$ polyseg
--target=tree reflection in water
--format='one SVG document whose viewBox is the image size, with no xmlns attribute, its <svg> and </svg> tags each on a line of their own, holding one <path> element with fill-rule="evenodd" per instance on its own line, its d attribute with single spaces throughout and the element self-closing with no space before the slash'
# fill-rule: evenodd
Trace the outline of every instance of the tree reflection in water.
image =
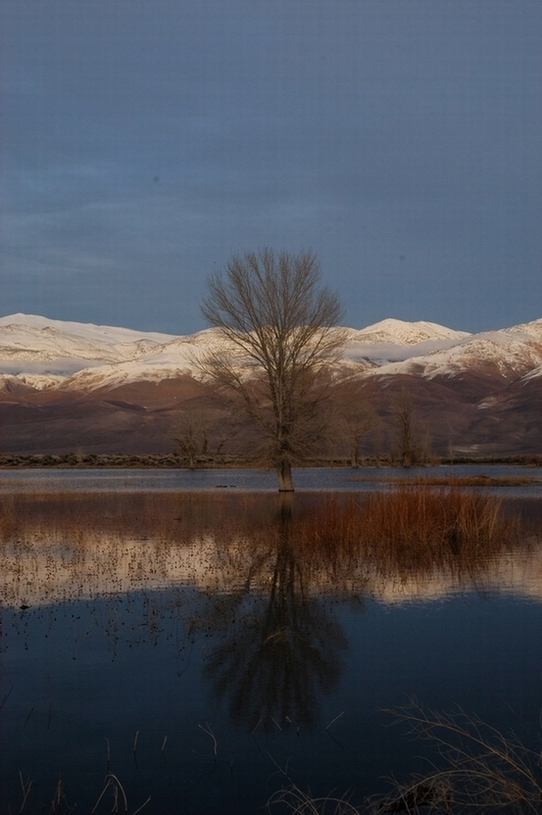
<svg viewBox="0 0 542 815">
<path fill-rule="evenodd" d="M 239 607 L 234 627 L 228 631 L 222 642 L 212 650 L 204 669 L 204 674 L 218 700 L 227 700 L 229 715 L 234 723 L 253 732 L 261 726 L 266 732 L 276 727 L 283 729 L 289 726 L 310 727 L 318 720 L 320 695 L 330 693 L 338 684 L 341 668 L 341 658 L 346 648 L 346 639 L 340 626 L 320 597 L 309 594 L 305 561 L 296 551 L 295 542 L 291 540 L 291 509 L 287 496 L 282 496 L 275 523 L 276 545 L 265 560 L 258 558 L 252 563 L 245 586 L 246 594 L 242 600 L 238 597 Z M 257 593 L 249 597 L 252 579 L 264 567 L 269 569 L 269 590 L 264 593 L 259 579 Z"/>
</svg>

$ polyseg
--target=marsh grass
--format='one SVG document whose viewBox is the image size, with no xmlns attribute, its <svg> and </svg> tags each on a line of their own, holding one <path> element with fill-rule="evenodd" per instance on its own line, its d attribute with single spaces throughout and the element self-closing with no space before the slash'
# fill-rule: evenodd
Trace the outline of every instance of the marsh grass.
<svg viewBox="0 0 542 815">
<path fill-rule="evenodd" d="M 389 492 L 372 494 L 366 501 L 352 496 L 340 502 L 335 496 L 326 501 L 299 524 L 298 538 L 306 548 L 317 547 L 332 557 L 348 552 L 376 564 L 381 571 L 399 570 L 406 571 L 426 570 L 445 566 L 460 570 L 472 566 L 481 559 L 497 555 L 507 547 L 516 545 L 522 538 L 521 523 L 516 519 L 505 515 L 501 500 L 486 494 L 454 489 L 438 490 L 400 488 Z"/>
<path fill-rule="evenodd" d="M 284 524 L 275 495 L 248 493 L 78 493 L 68 491 L 64 493 L 18 494 L 3 495 L 0 500 L 0 540 L 36 536 L 44 532 L 73 540 L 77 535 L 106 534 L 182 542 L 206 534 L 220 536 L 225 540 L 241 537 L 256 539 L 266 536 L 269 541 Z M 403 485 L 389 491 L 363 495 L 332 493 L 297 496 L 287 520 L 291 530 L 289 538 L 314 546 L 358 547 L 365 556 L 369 542 L 374 548 L 387 548 L 392 544 L 412 548 L 469 544 L 470 548 L 482 546 L 499 536 L 509 542 L 519 531 L 517 524 L 504 518 L 502 500 L 483 492 L 475 492 L 456 488 L 433 490 L 420 486 L 414 489 Z"/>
<path fill-rule="evenodd" d="M 79 532 L 84 535 L 91 533 L 146 537 L 159 540 L 184 541 L 192 539 L 195 533 L 201 534 L 210 531 L 258 528 L 274 518 L 274 496 L 243 493 L 233 495 L 219 492 L 174 493 L 86 492 L 50 492 L 1 495 L 0 500 L 0 537 L 4 540 L 18 536 L 39 535 L 42 531 L 73 539 Z"/>
<path fill-rule="evenodd" d="M 305 792 L 295 784 L 291 784 L 288 788 L 277 791 L 268 801 L 268 810 L 277 805 L 292 815 L 359 815 L 362 811 L 349 802 L 347 798 L 331 794 L 327 796 L 313 797 L 309 792 Z"/>
<path fill-rule="evenodd" d="M 347 481 L 356 482 L 384 483 L 392 485 L 419 487 L 428 487 L 433 486 L 442 487 L 515 487 L 537 485 L 542 486 L 542 479 L 531 476 L 490 476 L 482 474 L 466 476 L 399 476 L 391 475 L 350 477 Z"/>
<path fill-rule="evenodd" d="M 91 809 L 86 808 L 82 809 L 79 804 L 70 802 L 64 782 L 60 776 L 56 782 L 50 801 L 38 803 L 31 800 L 32 780 L 28 779 L 25 781 L 21 773 L 19 774 L 22 791 L 22 801 L 17 810 L 9 809 L 9 813 L 17 811 L 17 815 L 33 815 L 38 812 L 46 812 L 50 815 L 84 815 L 105 815 L 105 813 L 120 813 L 124 815 L 137 815 L 144 810 L 151 800 L 150 796 L 141 804 L 134 808 L 129 805 L 128 796 L 122 783 L 116 774 L 108 772 L 103 782 L 103 788 L 98 787 L 99 793 L 97 799 Z"/>
</svg>

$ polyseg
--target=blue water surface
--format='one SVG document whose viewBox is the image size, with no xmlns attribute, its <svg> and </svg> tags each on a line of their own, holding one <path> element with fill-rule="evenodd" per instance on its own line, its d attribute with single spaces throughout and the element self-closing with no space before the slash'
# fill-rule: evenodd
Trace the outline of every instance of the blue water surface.
<svg viewBox="0 0 542 815">
<path fill-rule="evenodd" d="M 125 469 L 103 468 L 97 469 L 25 468 L 0 470 L 0 491 L 37 490 L 149 491 L 234 489 L 256 491 L 265 490 L 274 491 L 278 488 L 274 470 L 254 469 Z M 375 467 L 346 468 L 342 467 L 293 468 L 294 487 L 298 490 L 370 491 L 389 488 L 384 482 L 386 478 L 452 477 L 486 475 L 490 478 L 523 477 L 532 478 L 535 483 L 511 488 L 514 495 L 531 495 L 542 496 L 542 473 L 539 469 L 519 465 L 472 464 L 409 468 Z"/>
</svg>

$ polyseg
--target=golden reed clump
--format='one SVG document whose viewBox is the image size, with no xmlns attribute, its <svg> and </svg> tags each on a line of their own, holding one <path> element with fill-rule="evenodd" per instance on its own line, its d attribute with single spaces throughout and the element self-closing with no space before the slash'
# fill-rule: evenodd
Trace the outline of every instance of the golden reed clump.
<svg viewBox="0 0 542 815">
<path fill-rule="evenodd" d="M 327 551 L 330 556 L 347 551 L 374 563 L 381 569 L 417 570 L 451 565 L 466 566 L 483 557 L 495 555 L 506 547 L 518 542 L 521 536 L 520 524 L 516 519 L 505 517 L 502 506 L 502 500 L 484 493 L 454 489 L 399 488 L 394 490 L 370 494 L 367 498 L 351 495 L 344 497 L 332 496 L 297 525 L 296 536 L 303 545 Z"/>
</svg>

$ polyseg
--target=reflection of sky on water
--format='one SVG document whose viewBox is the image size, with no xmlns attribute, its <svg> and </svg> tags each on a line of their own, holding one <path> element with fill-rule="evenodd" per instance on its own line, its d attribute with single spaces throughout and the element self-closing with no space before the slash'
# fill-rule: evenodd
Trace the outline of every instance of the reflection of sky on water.
<svg viewBox="0 0 542 815">
<path fill-rule="evenodd" d="M 69 798 L 93 807 L 108 769 L 121 779 L 133 810 L 151 795 L 146 813 L 174 812 L 181 800 L 183 813 L 253 814 L 287 778 L 278 771 L 287 767 L 292 780 L 316 793 L 352 789 L 358 798 L 383 789 L 381 777 L 416 770 L 423 748 L 402 737 L 399 728 L 386 728 L 382 709 L 400 705 L 412 694 L 437 710 L 458 704 L 499 726 L 514 726 L 525 739 L 536 739 L 540 701 L 542 568 L 538 549 L 507 552 L 467 573 L 429 569 L 426 574 L 383 574 L 372 564 L 334 563 L 332 571 L 321 557 L 300 557 L 284 521 L 275 537 L 243 542 L 210 533 L 204 504 L 159 503 L 156 495 L 149 504 L 161 516 L 169 505 L 180 519 L 190 508 L 207 526 L 196 542 L 167 538 L 164 525 L 153 539 L 142 498 L 138 538 L 111 519 L 114 498 L 95 513 L 92 529 L 69 530 L 55 514 L 27 515 L 17 531 L 18 569 L 4 570 L 0 681 L 2 750 L 0 774 L 7 782 L 0 810 L 7 810 L 6 800 L 20 804 L 19 771 L 33 780 L 34 801 L 50 799 L 60 772 Z M 35 592 L 27 610 L 17 609 L 20 585 Z M 118 519 L 137 506 L 126 499 L 118 505 Z"/>
<path fill-rule="evenodd" d="M 17 609 L 22 605 L 36 606 L 88 597 L 97 598 L 146 588 L 152 591 L 163 587 L 191 585 L 206 593 L 237 592 L 242 584 L 238 561 L 243 559 L 243 548 L 224 557 L 220 550 L 220 543 L 208 538 L 185 546 L 157 547 L 149 540 L 101 539 L 92 551 L 93 561 L 78 556 L 65 547 L 58 547 L 54 541 L 28 543 L 22 555 L 14 555 L 14 549 L 5 547 L 0 583 L 2 605 Z M 368 595 L 385 604 L 399 604 L 418 601 L 425 603 L 472 590 L 482 594 L 491 591 L 542 601 L 542 552 L 538 549 L 505 554 L 488 562 L 485 568 L 472 576 L 436 569 L 405 575 L 383 574 L 370 563 L 361 562 L 341 576 L 323 571 L 306 583 L 306 592 L 311 595 L 339 593 L 344 596 Z M 254 591 L 265 590 L 272 577 L 265 572 L 252 581 Z"/>
</svg>

